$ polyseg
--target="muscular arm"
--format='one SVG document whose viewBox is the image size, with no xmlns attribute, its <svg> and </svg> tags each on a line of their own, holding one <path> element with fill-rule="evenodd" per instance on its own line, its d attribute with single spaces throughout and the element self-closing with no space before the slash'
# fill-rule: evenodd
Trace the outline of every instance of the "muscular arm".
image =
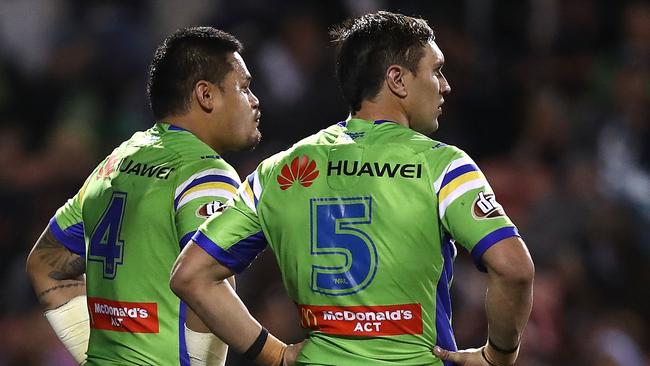
<svg viewBox="0 0 650 366">
<path fill-rule="evenodd" d="M 460 365 L 473 366 L 508 366 L 513 365 L 517 358 L 520 341 L 532 307 L 532 289 L 534 274 L 534 266 L 524 242 L 519 237 L 512 237 L 500 241 L 491 247 L 484 253 L 482 258 L 488 270 L 488 289 L 486 297 L 486 309 L 488 321 L 488 344 L 484 347 L 461 350 L 454 352 L 442 349 L 437 346 L 433 349 L 434 354 L 444 360 L 450 361 Z"/>
<path fill-rule="evenodd" d="M 484 253 L 483 260 L 487 267 L 489 276 L 486 300 L 486 307 L 489 329 L 489 338 L 494 345 L 504 350 L 514 349 L 518 346 L 531 311 L 534 271 L 534 264 L 524 243 L 519 237 L 512 237 L 503 240 L 493 246 Z"/>
<path fill-rule="evenodd" d="M 49 225 L 37 241 L 27 259 L 26 270 L 39 301 L 45 310 L 55 309 L 66 303 L 73 298 L 85 294 L 85 281 L 83 275 L 85 271 L 85 263 L 84 259 L 65 248 L 54 236 Z"/>
<path fill-rule="evenodd" d="M 196 244 L 192 240 L 183 250 L 175 263 L 170 280 L 170 287 L 204 322 L 213 333 L 239 353 L 243 353 L 249 350 L 261 334 L 262 327 L 251 315 L 230 284 L 223 280 L 234 274 L 229 269 L 214 259 Z M 258 364 L 276 366 L 282 364 L 292 365 L 302 345 L 288 347 L 282 342 L 269 334 L 265 342 L 260 344 L 261 348 L 257 350 L 256 355 L 250 355 Z"/>
<path fill-rule="evenodd" d="M 28 275 L 39 301 L 46 311 L 45 316 L 59 338 L 77 362 L 81 364 L 85 363 L 89 337 L 89 316 L 86 308 L 85 281 L 83 275 L 85 271 L 85 261 L 78 255 L 71 252 L 57 240 L 48 226 L 37 241 L 28 257 L 26 266 Z"/>
<path fill-rule="evenodd" d="M 243 353 L 254 342 L 262 327 L 250 314 L 229 283 L 223 280 L 234 274 L 229 269 L 215 260 L 201 248 L 191 241 L 184 249 L 177 260 L 172 271 L 170 283 L 171 289 L 194 310 L 212 332 L 238 352 Z"/>
</svg>

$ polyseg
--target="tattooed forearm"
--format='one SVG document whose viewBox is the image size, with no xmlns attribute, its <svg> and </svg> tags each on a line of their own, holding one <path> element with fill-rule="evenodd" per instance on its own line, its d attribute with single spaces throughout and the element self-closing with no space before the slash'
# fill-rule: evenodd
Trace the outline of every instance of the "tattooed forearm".
<svg viewBox="0 0 650 366">
<path fill-rule="evenodd" d="M 46 230 L 39 239 L 34 249 L 34 254 L 38 256 L 42 262 L 48 265 L 51 269 L 47 275 L 51 278 L 57 280 L 74 279 L 82 275 L 85 271 L 85 262 L 83 258 L 71 252 L 61 245 L 53 235 L 50 230 Z"/>
<path fill-rule="evenodd" d="M 36 294 L 39 302 L 47 310 L 55 309 L 66 303 L 71 299 L 85 294 L 85 280 L 83 276 L 85 269 L 85 260 L 78 255 L 71 252 L 60 242 L 54 236 L 48 225 L 35 244 L 26 261 L 26 270 Z"/>
<path fill-rule="evenodd" d="M 85 283 L 81 281 L 77 281 L 79 282 L 75 282 L 57 285 L 49 288 L 37 294 L 37 298 L 40 300 L 46 295 L 54 291 L 69 288 L 83 286 L 85 286 Z"/>
</svg>

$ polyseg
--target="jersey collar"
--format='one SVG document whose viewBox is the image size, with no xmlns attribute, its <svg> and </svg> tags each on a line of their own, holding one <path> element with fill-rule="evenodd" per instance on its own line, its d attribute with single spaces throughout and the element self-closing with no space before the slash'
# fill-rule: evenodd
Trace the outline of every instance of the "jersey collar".
<svg viewBox="0 0 650 366">
<path fill-rule="evenodd" d="M 337 125 L 341 127 L 346 127 L 349 122 L 354 120 L 358 121 L 362 121 L 367 123 L 371 122 L 370 121 L 357 118 L 350 118 L 349 120 L 343 121 L 338 122 Z M 375 125 L 378 125 L 386 123 L 390 123 L 397 124 L 396 122 L 389 120 L 376 120 L 372 123 Z"/>
</svg>

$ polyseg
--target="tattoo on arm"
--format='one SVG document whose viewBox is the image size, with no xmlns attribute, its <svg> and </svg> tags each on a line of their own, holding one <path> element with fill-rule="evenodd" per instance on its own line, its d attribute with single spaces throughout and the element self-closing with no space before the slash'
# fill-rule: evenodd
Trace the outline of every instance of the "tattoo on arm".
<svg viewBox="0 0 650 366">
<path fill-rule="evenodd" d="M 57 285 L 47 289 L 36 295 L 39 300 L 41 299 L 46 295 L 53 291 L 59 290 L 61 289 L 74 287 L 85 286 L 85 283 L 81 281 L 76 281 L 74 282 Z"/>
<path fill-rule="evenodd" d="M 76 279 L 85 272 L 85 260 L 78 255 L 71 252 L 58 242 L 50 230 L 46 230 L 37 243 L 34 249 L 36 255 L 52 269 L 48 274 L 49 277 L 56 280 L 65 280 Z"/>
</svg>

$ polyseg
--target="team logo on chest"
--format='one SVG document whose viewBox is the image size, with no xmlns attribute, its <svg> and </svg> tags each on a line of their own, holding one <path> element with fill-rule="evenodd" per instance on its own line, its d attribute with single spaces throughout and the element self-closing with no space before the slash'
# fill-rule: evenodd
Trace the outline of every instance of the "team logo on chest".
<svg viewBox="0 0 650 366">
<path fill-rule="evenodd" d="M 294 181 L 298 181 L 301 186 L 306 187 L 310 187 L 319 174 L 315 161 L 310 159 L 307 155 L 302 155 L 304 156 L 297 157 L 292 160 L 290 164 L 286 164 L 282 167 L 281 172 L 277 177 L 277 182 L 279 183 L 282 190 L 286 190 L 293 186 Z"/>
</svg>

